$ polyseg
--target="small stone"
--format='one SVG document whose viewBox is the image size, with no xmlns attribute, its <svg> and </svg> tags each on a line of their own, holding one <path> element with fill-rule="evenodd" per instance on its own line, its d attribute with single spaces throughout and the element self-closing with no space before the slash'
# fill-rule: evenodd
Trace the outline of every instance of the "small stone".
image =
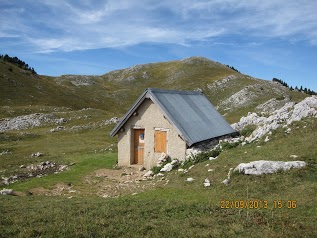
<svg viewBox="0 0 317 238">
<path fill-rule="evenodd" d="M 146 168 L 142 166 L 142 167 L 139 168 L 140 173 L 141 171 L 145 171 L 146 169 Z"/>
<path fill-rule="evenodd" d="M 270 140 L 268 136 L 267 136 L 264 141 L 265 142 L 271 141 Z"/>
<path fill-rule="evenodd" d="M 217 158 L 213 157 L 209 157 L 209 160 L 215 160 Z"/>
<path fill-rule="evenodd" d="M 37 153 L 33 153 L 32 156 L 35 157 L 39 157 L 43 156 L 43 153 L 39 152 L 35 152 Z"/>
<path fill-rule="evenodd" d="M 227 185 L 231 182 L 230 181 L 229 179 L 225 179 L 222 183 L 226 185 Z"/>
<path fill-rule="evenodd" d="M 205 186 L 203 187 L 210 187 L 211 185 L 211 183 L 209 179 L 207 177 L 204 181 L 203 185 Z"/>
<path fill-rule="evenodd" d="M 191 165 L 188 169 L 189 170 L 191 170 L 194 166 L 195 165 Z"/>
<path fill-rule="evenodd" d="M 166 176 L 162 173 L 159 173 L 155 176 L 161 177 Z"/>
<path fill-rule="evenodd" d="M 177 159 L 173 159 L 175 160 L 172 160 L 171 165 L 173 165 L 173 167 L 174 167 L 179 164 L 179 161 Z"/>
<path fill-rule="evenodd" d="M 160 171 L 161 172 L 168 172 L 172 170 L 173 169 L 173 165 L 170 163 L 168 163 L 165 165 L 164 166 Z"/>
<path fill-rule="evenodd" d="M 290 159 L 291 158 L 295 159 L 299 157 L 298 155 L 290 155 Z"/>
<path fill-rule="evenodd" d="M 189 182 L 193 182 L 194 180 L 194 179 L 190 177 L 191 178 L 187 178 L 186 181 Z"/>
<path fill-rule="evenodd" d="M 153 171 L 150 170 L 146 172 L 143 176 L 143 177 L 148 178 L 149 177 L 153 177 L 154 175 Z"/>
<path fill-rule="evenodd" d="M 208 169 L 208 172 L 213 172 L 215 170 L 213 169 Z"/>
</svg>

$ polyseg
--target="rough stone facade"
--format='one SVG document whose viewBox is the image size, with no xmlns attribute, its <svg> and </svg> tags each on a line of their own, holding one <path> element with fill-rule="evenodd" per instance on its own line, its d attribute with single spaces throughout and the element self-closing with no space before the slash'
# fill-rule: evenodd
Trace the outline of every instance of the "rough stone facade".
<svg viewBox="0 0 317 238">
<path fill-rule="evenodd" d="M 143 103 L 137 108 L 137 114 L 130 117 L 128 121 L 123 125 L 124 131 L 118 131 L 118 166 L 128 166 L 134 164 L 134 145 L 133 141 L 134 137 L 134 129 L 144 129 L 144 163 L 143 165 L 147 170 L 157 165 L 158 159 L 164 155 L 161 153 L 155 153 L 154 148 L 155 139 L 154 136 L 155 130 L 163 130 L 167 132 L 167 140 L 166 145 L 167 155 L 172 159 L 176 158 L 184 161 L 187 144 L 180 136 L 176 129 L 164 116 L 160 108 L 149 99 L 145 99 Z"/>
</svg>

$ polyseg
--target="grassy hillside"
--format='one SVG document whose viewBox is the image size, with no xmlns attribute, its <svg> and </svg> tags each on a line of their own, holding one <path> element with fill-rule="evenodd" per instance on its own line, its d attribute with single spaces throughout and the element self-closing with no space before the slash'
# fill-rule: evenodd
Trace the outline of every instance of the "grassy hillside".
<svg viewBox="0 0 317 238">
<path fill-rule="evenodd" d="M 201 57 L 194 57 L 183 60 L 140 65 L 125 69 L 113 71 L 100 76 L 66 75 L 54 78 L 55 77 L 40 76 L 33 74 L 7 62 L 0 62 L 0 81 L 1 85 L 0 104 L 0 117 L 10 116 L 2 106 L 9 106 L 17 109 L 22 107 L 26 110 L 38 112 L 34 106 L 43 107 L 68 107 L 73 109 L 90 108 L 102 109 L 113 115 L 121 116 L 133 103 L 146 88 L 153 87 L 165 89 L 188 90 L 201 90 L 222 113 L 227 113 L 229 121 L 234 121 L 248 110 L 252 110 L 256 105 L 273 97 L 280 98 L 291 98 L 296 101 L 306 96 L 302 93 L 291 91 L 277 83 L 256 79 L 239 73 L 222 64 Z M 245 97 L 254 96 L 249 102 L 239 107 L 230 102 L 230 96 L 235 95 Z M 227 99 L 229 100 L 227 104 L 220 104 Z M 228 104 L 231 108 L 228 112 Z"/>
<path fill-rule="evenodd" d="M 261 140 L 255 143 L 224 150 L 217 159 L 197 164 L 186 174 L 174 171 L 163 178 L 143 181 L 138 170 L 113 167 L 117 161 L 116 139 L 108 135 L 114 125 L 106 121 L 114 116 L 121 117 L 147 87 L 154 87 L 166 89 L 201 90 L 230 122 L 235 122 L 249 111 L 255 111 L 258 105 L 272 98 L 277 98 L 282 104 L 289 100 L 298 101 L 306 96 L 302 93 L 291 91 L 277 83 L 257 79 L 239 73 L 221 64 L 202 58 L 194 57 L 184 60 L 142 65 L 115 71 L 99 76 L 66 75 L 58 77 L 41 76 L 32 74 L 6 62 L 0 62 L 0 118 L 8 118 L 35 113 L 54 119 L 37 126 L 23 129 L 0 132 L 0 178 L 27 173 L 27 166 L 47 161 L 69 166 L 64 172 L 43 174 L 32 178 L 23 178 L 18 182 L 8 185 L 0 184 L 0 189 L 12 188 L 18 196 L 0 196 L 0 237 L 226 237 L 317 237 L 315 223 L 317 219 L 316 206 L 317 152 L 314 144 L 317 137 L 317 120 L 312 118 L 292 124 L 290 134 L 282 128 L 274 132 L 267 143 Z M 286 161 L 291 160 L 290 155 L 297 155 L 299 160 L 305 160 L 309 165 L 304 169 L 259 176 L 248 176 L 234 173 L 228 187 L 222 183 L 231 167 L 236 167 L 239 163 L 265 159 Z M 247 208 L 221 208 L 226 201 L 242 201 L 247 200 L 267 202 L 269 207 Z M 206 177 L 211 181 L 211 188 L 202 187 Z M 195 178 L 192 183 L 185 182 L 188 177 Z M 31 156 L 40 151 L 42 156 Z M 55 121 L 62 118 L 62 124 Z"/>
<path fill-rule="evenodd" d="M 35 179 L 8 186 L 20 191 L 37 191 L 31 188 L 58 190 L 56 185 L 71 184 L 71 190 L 65 186 L 62 192 L 53 196 L 26 196 L 22 197 L 0 196 L 0 228 L 2 237 L 60 237 L 72 235 L 78 237 L 226 237 L 316 237 L 317 233 L 315 225 L 316 218 L 317 169 L 315 143 L 317 128 L 316 119 L 308 119 L 292 126 L 292 133 L 285 135 L 282 129 L 275 132 L 268 143 L 260 142 L 223 151 L 216 160 L 208 161 L 198 164 L 186 174 L 172 172 L 163 180 L 157 178 L 157 185 L 142 192 L 135 190 L 127 196 L 115 198 L 103 198 L 98 195 L 98 190 L 105 188 L 112 182 L 105 177 L 99 177 L 92 172 L 98 168 L 110 168 L 115 161 L 116 154 L 111 152 L 100 152 L 102 136 L 93 143 L 88 141 L 97 135 L 97 131 L 81 132 L 82 144 L 76 134 L 72 135 L 79 151 L 77 153 L 72 150 L 71 142 L 63 135 L 30 139 L 24 138 L 16 144 L 17 148 L 13 149 L 14 153 L 8 157 L 2 157 L 0 161 L 18 159 L 13 156 L 22 155 L 22 148 L 28 143 L 40 143 L 44 139 L 51 141 L 51 148 L 39 145 L 45 153 L 45 159 L 75 163 L 68 172 Z M 309 166 L 304 169 L 259 176 L 248 176 L 234 173 L 230 185 L 226 186 L 221 183 L 226 177 L 230 167 L 236 167 L 239 163 L 262 159 L 279 160 L 289 160 L 292 154 L 298 155 L 299 159 L 309 162 Z M 261 205 L 257 208 L 222 208 L 225 201 L 247 201 L 267 201 L 268 206 Z M 203 188 L 203 182 L 206 177 L 212 181 L 211 187 Z M 150 181 L 139 181 L 140 186 L 146 186 L 154 182 Z M 54 138 L 58 137 L 66 143 L 63 148 Z M 189 183 L 184 180 L 189 177 L 195 178 L 194 182 Z M 32 159 L 25 156 L 23 163 Z M 94 180 L 87 181 L 87 175 Z M 28 154 L 35 149 L 23 153 Z M 97 153 L 94 152 L 93 148 L 97 149 Z M 136 191 L 136 196 L 131 194 Z"/>
</svg>

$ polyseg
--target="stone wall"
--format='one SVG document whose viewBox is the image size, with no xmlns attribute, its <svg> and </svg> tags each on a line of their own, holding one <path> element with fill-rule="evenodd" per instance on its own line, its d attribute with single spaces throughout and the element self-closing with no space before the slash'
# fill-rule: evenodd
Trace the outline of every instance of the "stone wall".
<svg viewBox="0 0 317 238">
<path fill-rule="evenodd" d="M 157 165 L 159 158 L 163 156 L 162 153 L 158 153 L 154 152 L 154 131 L 159 128 L 163 129 L 167 131 L 167 155 L 172 158 L 176 158 L 180 160 L 185 160 L 186 143 L 180 136 L 176 129 L 164 116 L 162 112 L 158 106 L 153 103 L 150 99 L 145 99 L 145 101 L 141 104 L 137 110 L 137 115 L 132 115 L 123 127 L 124 131 L 118 132 L 118 162 L 119 166 L 127 166 L 132 165 L 134 160 L 133 129 L 145 129 L 145 134 L 144 138 L 145 142 L 144 155 L 144 167 L 148 169 L 152 167 Z"/>
</svg>

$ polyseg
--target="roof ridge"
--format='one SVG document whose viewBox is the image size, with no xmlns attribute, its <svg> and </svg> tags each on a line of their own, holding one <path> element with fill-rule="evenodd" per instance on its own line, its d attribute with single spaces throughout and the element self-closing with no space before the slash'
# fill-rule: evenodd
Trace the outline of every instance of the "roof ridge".
<svg viewBox="0 0 317 238">
<path fill-rule="evenodd" d="M 202 92 L 198 91 L 190 91 L 174 90 L 165 89 L 151 88 L 147 88 L 146 90 L 147 92 L 158 93 L 169 93 L 174 94 L 172 93 L 179 94 L 188 94 L 199 95 L 203 94 Z"/>
</svg>

